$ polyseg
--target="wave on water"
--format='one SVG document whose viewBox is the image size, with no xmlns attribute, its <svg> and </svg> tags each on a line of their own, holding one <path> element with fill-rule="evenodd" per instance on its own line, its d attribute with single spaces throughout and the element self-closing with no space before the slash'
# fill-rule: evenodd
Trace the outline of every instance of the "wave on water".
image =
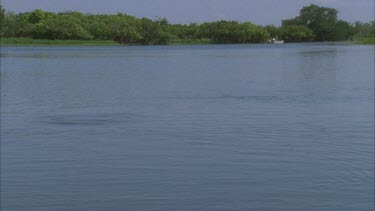
<svg viewBox="0 0 375 211">
<path fill-rule="evenodd" d="M 48 124 L 59 125 L 83 126 L 95 126 L 113 124 L 119 124 L 129 122 L 133 122 L 140 118 L 141 116 L 139 115 L 123 113 L 118 113 L 114 114 L 113 113 L 109 114 L 65 114 L 53 115 L 47 116 L 42 118 L 41 122 Z"/>
</svg>

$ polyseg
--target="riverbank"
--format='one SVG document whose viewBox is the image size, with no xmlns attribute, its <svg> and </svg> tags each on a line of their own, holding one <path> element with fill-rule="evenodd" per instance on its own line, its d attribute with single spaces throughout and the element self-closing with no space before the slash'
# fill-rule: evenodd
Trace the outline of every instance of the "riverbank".
<svg viewBox="0 0 375 211">
<path fill-rule="evenodd" d="M 47 46 L 51 45 L 52 46 L 118 46 L 125 45 L 109 40 L 53 40 L 43 39 L 21 38 L 1 38 L 0 44 L 3 46 Z M 166 45 L 185 45 L 212 44 L 213 42 L 209 39 L 171 39 Z"/>
<path fill-rule="evenodd" d="M 0 38 L 0 46 L 122 46 L 125 44 L 121 44 L 114 41 L 108 40 L 51 40 L 43 39 L 21 38 Z M 172 39 L 165 45 L 201 45 L 216 44 L 212 40 L 208 39 Z M 371 37 L 369 38 L 364 38 L 358 39 L 354 41 L 348 43 L 356 44 L 375 45 L 375 37 Z"/>
<path fill-rule="evenodd" d="M 370 45 L 375 45 L 375 37 L 370 37 L 368 38 L 362 38 L 357 40 L 356 43 Z"/>
<path fill-rule="evenodd" d="M 0 44 L 3 46 L 50 46 L 48 45 L 55 46 L 113 46 L 120 45 L 122 44 L 109 40 L 52 40 L 42 39 L 20 38 L 1 38 L 0 40 Z"/>
<path fill-rule="evenodd" d="M 209 44 L 213 44 L 213 41 L 210 39 L 173 39 L 167 43 L 169 44 L 167 45 L 198 45 Z"/>
</svg>

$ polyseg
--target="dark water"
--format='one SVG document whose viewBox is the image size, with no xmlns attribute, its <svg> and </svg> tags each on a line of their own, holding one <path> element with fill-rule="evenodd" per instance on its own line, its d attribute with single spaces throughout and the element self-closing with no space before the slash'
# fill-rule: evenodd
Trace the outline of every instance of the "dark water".
<svg viewBox="0 0 375 211">
<path fill-rule="evenodd" d="M 279 46 L 267 45 L 252 45 L 121 47 L 2 47 L 1 59 L 1 210 L 235 210 L 374 210 L 374 46 L 288 44 Z"/>
</svg>

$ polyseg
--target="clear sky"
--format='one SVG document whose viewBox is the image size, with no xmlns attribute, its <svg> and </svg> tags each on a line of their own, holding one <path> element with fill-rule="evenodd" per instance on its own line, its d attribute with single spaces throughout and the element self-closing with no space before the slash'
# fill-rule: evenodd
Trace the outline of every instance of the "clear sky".
<svg viewBox="0 0 375 211">
<path fill-rule="evenodd" d="M 183 23 L 211 21 L 220 19 L 244 21 L 249 21 L 262 25 L 271 24 L 280 25 L 282 19 L 291 18 L 297 16 L 301 7 L 306 6 L 312 3 L 322 6 L 326 6 L 334 8 L 339 11 L 339 18 L 352 22 L 357 20 L 362 21 L 369 21 L 374 20 L 374 0 L 1 0 L 1 3 L 7 11 L 22 12 L 40 9 L 54 12 L 71 11 L 78 11 L 86 13 L 114 13 L 118 12 L 125 13 L 139 17 L 147 17 L 153 19 L 164 17 L 174 23 Z"/>
</svg>

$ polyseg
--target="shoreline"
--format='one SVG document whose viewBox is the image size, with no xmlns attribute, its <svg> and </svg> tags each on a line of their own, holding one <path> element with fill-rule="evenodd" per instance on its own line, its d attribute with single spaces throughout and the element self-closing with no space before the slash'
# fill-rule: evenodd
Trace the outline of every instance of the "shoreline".
<svg viewBox="0 0 375 211">
<path fill-rule="evenodd" d="M 31 46 L 29 47 L 36 46 L 153 46 L 151 45 L 145 45 L 123 44 L 109 40 L 50 40 L 42 39 L 20 38 L 0 38 L 0 46 Z M 193 39 L 191 40 L 175 39 L 163 45 L 167 46 L 190 45 L 206 45 L 229 44 L 267 44 L 267 42 L 263 43 L 215 43 L 208 39 Z M 375 45 L 375 38 L 361 38 L 361 39 L 350 41 L 339 41 L 333 43 L 342 43 L 364 45 Z M 307 42 L 296 42 L 294 43 L 285 43 L 288 44 L 292 44 L 305 43 Z M 318 44 L 323 42 L 308 42 L 310 44 Z M 332 43 L 331 41 L 326 43 Z"/>
<path fill-rule="evenodd" d="M 0 46 L 121 46 L 121 44 L 114 41 L 108 40 L 51 40 L 43 39 L 21 38 L 1 38 L 0 41 Z"/>
</svg>

